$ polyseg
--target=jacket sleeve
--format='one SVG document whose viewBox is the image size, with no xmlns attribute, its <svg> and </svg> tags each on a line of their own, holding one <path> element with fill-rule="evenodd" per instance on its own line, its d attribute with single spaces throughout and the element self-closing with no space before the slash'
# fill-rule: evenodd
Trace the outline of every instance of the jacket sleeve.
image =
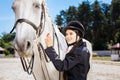
<svg viewBox="0 0 120 80">
<path fill-rule="evenodd" d="M 62 71 L 66 71 L 72 68 L 79 63 L 81 62 L 79 61 L 83 61 L 80 59 L 83 59 L 79 57 L 82 55 L 78 54 L 80 55 L 77 54 L 79 52 L 75 51 L 75 55 L 74 52 L 72 55 L 65 57 L 65 58 L 62 62 L 62 59 L 61 61 L 58 55 L 56 53 L 53 47 L 47 47 L 49 48 L 45 49 L 45 51 L 48 56 L 53 63 L 57 70 Z M 76 53 L 76 52 L 77 52 L 77 53 Z"/>
</svg>

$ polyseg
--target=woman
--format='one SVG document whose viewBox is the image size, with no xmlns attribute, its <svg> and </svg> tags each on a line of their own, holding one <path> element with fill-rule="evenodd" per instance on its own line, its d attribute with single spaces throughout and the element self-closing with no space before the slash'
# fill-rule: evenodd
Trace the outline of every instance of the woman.
<svg viewBox="0 0 120 80">
<path fill-rule="evenodd" d="M 51 60 L 58 71 L 64 71 L 64 72 L 66 75 L 65 80 L 87 80 L 87 74 L 89 70 L 90 66 L 89 62 L 90 54 L 86 46 L 86 42 L 85 44 L 82 40 L 83 35 L 84 37 L 84 33 L 85 31 L 83 26 L 80 22 L 76 21 L 72 21 L 70 22 L 69 22 L 65 29 L 65 34 L 66 40 L 68 44 L 68 48 L 67 53 L 64 60 L 60 60 L 58 55 L 56 53 L 53 47 L 53 42 L 49 33 L 47 35 L 45 40 L 46 42 L 47 48 L 45 49 L 46 53 L 50 59 Z"/>
</svg>

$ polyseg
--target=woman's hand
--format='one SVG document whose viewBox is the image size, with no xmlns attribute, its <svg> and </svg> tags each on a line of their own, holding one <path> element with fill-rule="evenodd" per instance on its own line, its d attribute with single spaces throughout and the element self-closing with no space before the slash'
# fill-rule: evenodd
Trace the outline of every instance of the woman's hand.
<svg viewBox="0 0 120 80">
<path fill-rule="evenodd" d="M 48 47 L 52 47 L 53 46 L 53 42 L 50 34 L 49 32 L 46 36 L 45 40 L 47 48 Z"/>
</svg>

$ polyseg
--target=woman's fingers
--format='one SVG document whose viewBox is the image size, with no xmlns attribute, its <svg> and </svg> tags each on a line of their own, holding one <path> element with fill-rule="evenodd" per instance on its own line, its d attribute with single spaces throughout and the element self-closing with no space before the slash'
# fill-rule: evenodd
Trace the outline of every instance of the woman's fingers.
<svg viewBox="0 0 120 80">
<path fill-rule="evenodd" d="M 50 34 L 49 32 L 46 36 L 45 43 L 46 41 L 46 46 L 49 47 L 53 46 L 53 42 Z"/>
</svg>

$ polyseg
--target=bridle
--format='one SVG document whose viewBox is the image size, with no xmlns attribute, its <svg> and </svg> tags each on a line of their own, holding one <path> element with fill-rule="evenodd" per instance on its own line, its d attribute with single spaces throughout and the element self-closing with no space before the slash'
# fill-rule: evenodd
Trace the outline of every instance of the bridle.
<svg viewBox="0 0 120 80">
<path fill-rule="evenodd" d="M 37 38 L 40 37 L 40 36 L 44 30 L 45 22 L 45 10 L 43 2 L 41 5 L 42 8 L 40 20 L 40 23 L 38 27 L 32 22 L 29 20 L 22 18 L 23 19 L 19 19 L 16 21 L 14 26 L 10 32 L 11 34 L 13 32 L 16 27 L 18 23 L 23 23 L 23 22 L 28 24 L 31 25 L 36 32 Z M 24 71 L 28 73 L 29 75 L 32 74 L 34 61 L 34 51 L 33 54 L 30 60 L 26 59 L 25 58 L 25 57 L 20 56 L 20 58 Z M 42 52 L 45 53 L 45 51 L 42 44 L 41 43 L 38 43 L 37 47 L 38 45 L 39 56 L 41 60 L 43 60 L 42 56 L 44 56 L 46 61 L 48 62 L 48 60 L 45 54 L 41 54 Z M 58 37 L 57 36 L 56 33 L 54 33 L 54 27 L 53 29 L 53 34 L 55 34 L 55 35 L 57 38 L 57 42 L 58 41 Z M 58 53 L 60 53 L 59 46 L 59 42 L 58 45 Z M 59 80 L 60 80 L 60 72 L 59 74 Z M 34 78 L 36 78 L 35 75 Z M 53 39 L 54 41 L 54 36 Z M 52 25 L 53 27 L 53 24 Z"/>
<path fill-rule="evenodd" d="M 14 26 L 10 32 L 11 34 L 13 32 L 16 27 L 18 23 L 23 23 L 23 22 L 28 24 L 31 25 L 36 32 L 36 36 L 39 37 L 44 30 L 45 22 L 45 10 L 43 2 L 42 3 L 41 5 L 42 9 L 41 14 L 40 23 L 38 27 L 32 22 L 29 20 L 22 18 L 23 19 L 19 19 L 15 22 Z M 29 62 L 28 58 L 27 61 L 24 57 L 20 56 L 21 61 L 24 71 L 28 73 L 29 74 L 31 74 L 33 69 L 34 59 L 34 51 L 33 54 Z M 43 46 L 39 46 L 41 47 Z M 41 48 L 41 49 L 42 49 L 43 48 Z M 16 49 L 15 48 L 15 50 L 16 50 Z M 39 53 L 40 53 L 40 52 L 39 51 Z M 27 65 L 27 63 L 28 63 L 28 64 Z"/>
<path fill-rule="evenodd" d="M 28 24 L 32 26 L 33 28 L 35 30 L 38 37 L 40 36 L 41 33 L 44 31 L 44 27 L 43 26 L 45 26 L 45 20 L 44 19 L 45 19 L 45 8 L 44 8 L 44 4 L 42 2 L 41 7 L 42 7 L 42 11 L 41 11 L 41 18 L 40 18 L 40 23 L 38 27 L 32 22 L 29 20 L 23 18 L 22 19 L 19 19 L 15 22 L 14 26 L 11 31 L 9 32 L 12 33 L 16 27 L 18 23 L 23 23 L 23 22 Z M 44 25 L 43 25 L 44 22 Z M 44 20 L 44 21 L 43 20 Z"/>
</svg>

